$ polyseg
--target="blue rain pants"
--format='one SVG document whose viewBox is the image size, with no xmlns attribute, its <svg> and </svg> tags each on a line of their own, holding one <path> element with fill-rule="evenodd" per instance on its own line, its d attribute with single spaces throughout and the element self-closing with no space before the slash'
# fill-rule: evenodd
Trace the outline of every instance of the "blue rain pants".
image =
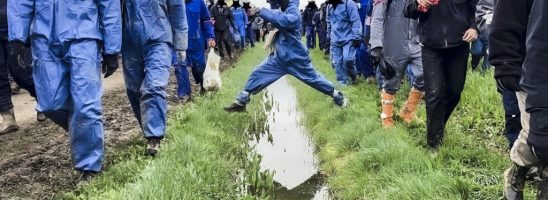
<svg viewBox="0 0 548 200">
<path fill-rule="evenodd" d="M 346 85 L 350 82 L 349 73 L 358 74 L 355 66 L 356 48 L 350 42 L 342 46 L 331 45 L 330 53 L 333 66 L 335 68 L 337 80 L 341 85 Z"/>
<path fill-rule="evenodd" d="M 311 26 L 306 26 L 306 31 L 307 47 L 308 49 L 312 49 L 315 48 L 316 44 L 316 35 L 315 26 L 309 25 Z"/>
</svg>

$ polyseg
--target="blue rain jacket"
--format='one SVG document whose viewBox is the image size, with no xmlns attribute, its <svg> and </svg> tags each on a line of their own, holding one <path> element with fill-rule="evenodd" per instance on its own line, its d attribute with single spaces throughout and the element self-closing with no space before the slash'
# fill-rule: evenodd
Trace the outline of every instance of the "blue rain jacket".
<svg viewBox="0 0 548 200">
<path fill-rule="evenodd" d="M 330 5 L 328 7 L 328 15 L 327 19 L 328 23 L 328 31 L 330 34 L 331 41 L 331 45 L 342 46 L 354 40 L 358 40 L 362 39 L 362 25 L 360 17 L 356 3 L 352 0 L 343 0 L 343 3 L 336 6 Z"/>
</svg>

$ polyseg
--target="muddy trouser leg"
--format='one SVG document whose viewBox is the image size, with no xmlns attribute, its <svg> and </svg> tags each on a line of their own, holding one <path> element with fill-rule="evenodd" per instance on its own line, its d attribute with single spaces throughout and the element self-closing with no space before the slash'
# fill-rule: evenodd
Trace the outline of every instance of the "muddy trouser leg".
<svg viewBox="0 0 548 200">
<path fill-rule="evenodd" d="M 422 52 L 423 65 L 424 69 L 426 101 L 427 124 L 427 142 L 429 146 L 436 147 L 440 144 L 443 138 L 444 130 L 444 123 L 443 118 L 445 115 L 447 105 L 447 101 L 445 99 L 445 76 L 443 50 L 430 49 L 423 47 Z"/>
<path fill-rule="evenodd" d="M 81 40 L 71 42 L 70 46 L 67 50 L 68 55 L 64 56 L 70 64 L 70 84 L 71 102 L 69 130 L 70 140 L 72 147 L 72 156 L 74 163 L 74 167 L 78 170 L 92 171 L 97 172 L 101 171 L 104 150 L 103 143 L 102 98 L 103 90 L 101 77 L 100 60 L 99 61 L 100 48 L 97 40 Z"/>
<path fill-rule="evenodd" d="M 257 67 L 251 74 L 248 79 L 244 89 L 236 98 L 236 101 L 244 105 L 248 104 L 250 100 L 250 94 L 254 94 L 258 93 L 279 79 L 283 76 L 287 74 L 287 71 L 281 65 L 277 64 L 271 56 L 270 56 Z"/>
<path fill-rule="evenodd" d="M 465 44 L 458 47 L 451 48 L 445 56 L 446 58 L 445 71 L 446 83 L 445 81 L 446 90 L 447 109 L 445 113 L 444 120 L 444 124 L 446 124 L 452 114 L 452 113 L 460 101 L 462 92 L 464 88 L 467 72 L 467 65 L 469 57 L 469 45 Z"/>
<path fill-rule="evenodd" d="M 201 49 L 197 51 L 191 50 L 187 50 L 188 54 L 189 63 L 191 63 L 192 69 L 192 73 L 196 83 L 203 87 L 203 75 L 205 71 L 206 66 L 205 49 Z"/>
<path fill-rule="evenodd" d="M 530 120 L 530 114 L 525 111 L 525 103 L 528 95 L 524 92 L 518 92 L 516 94 L 518 101 L 521 114 L 521 121 L 522 129 L 510 152 L 510 158 L 516 165 L 529 168 L 535 166 L 539 165 L 539 160 L 532 152 L 530 147 L 527 142 L 529 134 L 530 126 L 529 124 Z"/>
<path fill-rule="evenodd" d="M 343 46 L 338 46 L 332 45 L 331 48 L 331 55 L 330 55 L 333 68 L 335 69 L 337 81 L 341 84 L 347 84 L 348 80 L 345 68 L 343 62 Z"/>
<path fill-rule="evenodd" d="M 424 73 L 423 66 L 422 55 L 420 52 L 411 56 L 411 62 L 408 66 L 410 71 L 411 71 L 412 81 L 412 86 L 416 89 L 420 91 L 424 91 Z"/>
<path fill-rule="evenodd" d="M 67 131 L 69 131 L 69 112 L 71 108 L 70 91 L 70 80 L 70 67 L 62 60 L 64 48 L 60 46 L 49 45 L 48 40 L 43 38 L 35 38 L 33 41 L 33 54 L 35 59 L 33 65 L 33 78 L 36 86 L 37 102 L 37 110 L 43 113 L 52 121 Z"/>
<path fill-rule="evenodd" d="M 187 70 L 188 64 L 191 62 L 187 62 L 190 58 L 189 59 L 187 54 L 187 61 L 179 61 L 175 62 L 174 66 L 175 70 L 175 76 L 177 80 L 177 96 L 178 98 L 182 98 L 186 96 L 190 96 L 192 92 L 191 85 L 189 78 L 188 69 Z M 177 61 L 175 53 L 173 54 L 173 59 Z"/>
<path fill-rule="evenodd" d="M 390 59 L 397 65 L 395 66 L 394 66 L 396 71 L 396 75 L 389 79 L 384 78 L 383 76 L 383 90 L 387 93 L 394 95 L 399 91 L 401 84 L 401 80 L 404 75 L 409 60 L 408 56 L 401 56 L 397 57 L 388 58 L 386 59 Z"/>
<path fill-rule="evenodd" d="M 321 74 L 315 70 L 312 63 L 305 64 L 303 65 L 299 63 L 298 65 L 287 66 L 288 73 L 292 75 L 309 86 L 328 96 L 332 96 L 334 91 L 334 87 L 332 83 L 328 80 Z"/>
<path fill-rule="evenodd" d="M 10 66 L 9 65 L 11 74 L 15 82 L 22 88 L 28 91 L 29 93 L 32 97 L 36 97 L 36 93 L 35 88 L 34 81 L 32 77 L 32 54 L 30 48 L 26 48 L 23 54 L 24 55 L 20 55 L 20 61 L 15 65 Z"/>
<path fill-rule="evenodd" d="M 357 48 L 354 47 L 351 42 L 347 44 L 346 44 L 343 49 L 343 58 L 345 70 L 345 72 L 352 80 L 353 81 L 356 79 L 357 75 L 357 71 L 355 63 L 356 63 L 356 56 Z"/>
<path fill-rule="evenodd" d="M 8 57 L 9 52 L 8 45 L 8 41 L 6 40 L 1 40 L 0 51 L 0 112 L 5 112 L 13 108 L 13 104 L 11 98 L 11 88 L 9 80 L 8 63 Z"/>
</svg>

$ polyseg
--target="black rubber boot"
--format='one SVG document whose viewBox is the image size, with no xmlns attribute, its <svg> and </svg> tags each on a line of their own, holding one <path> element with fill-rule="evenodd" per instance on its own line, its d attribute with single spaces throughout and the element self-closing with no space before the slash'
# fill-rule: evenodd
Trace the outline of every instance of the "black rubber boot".
<svg viewBox="0 0 548 200">
<path fill-rule="evenodd" d="M 230 113 L 237 112 L 245 112 L 246 110 L 246 106 L 242 104 L 235 102 L 233 103 L 232 104 L 225 107 L 224 108 L 225 111 Z"/>
<path fill-rule="evenodd" d="M 148 138 L 146 150 L 146 155 L 153 157 L 155 157 L 158 153 L 160 149 L 160 139 L 156 138 Z"/>
<path fill-rule="evenodd" d="M 510 168 L 505 171 L 504 184 L 503 193 L 504 191 L 504 199 L 509 200 L 523 200 L 523 190 L 525 186 L 526 181 L 526 177 L 528 170 L 528 168 L 522 167 L 515 164 L 513 164 Z"/>
</svg>

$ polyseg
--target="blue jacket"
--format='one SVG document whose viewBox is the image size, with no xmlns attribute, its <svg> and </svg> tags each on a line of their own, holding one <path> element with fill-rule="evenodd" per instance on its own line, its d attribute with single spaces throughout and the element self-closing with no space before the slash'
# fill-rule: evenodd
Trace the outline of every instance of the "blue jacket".
<svg viewBox="0 0 548 200">
<path fill-rule="evenodd" d="M 328 15 L 327 19 L 328 23 L 328 31 L 330 34 L 331 41 L 331 45 L 340 46 L 347 44 L 353 40 L 362 40 L 362 25 L 360 17 L 356 3 L 352 0 L 343 0 L 343 3 L 336 6 L 330 5 L 328 7 Z"/>
<path fill-rule="evenodd" d="M 135 42 L 140 42 L 144 44 L 151 42 L 165 42 L 173 46 L 177 50 L 186 50 L 188 47 L 188 28 L 185 5 L 183 0 L 125 0 L 124 33 L 124 37 L 129 37 L 130 41 Z M 101 0 L 109 2 L 114 0 Z"/>
<path fill-rule="evenodd" d="M 275 44 L 275 53 L 269 58 L 278 62 L 278 64 L 290 66 L 296 66 L 296 67 L 308 65 L 311 61 L 308 55 L 307 49 L 302 42 L 300 28 L 302 23 L 299 8 L 299 0 L 290 0 L 289 5 L 285 12 L 278 10 L 274 10 L 262 8 L 259 16 L 267 22 L 271 23 L 275 28 L 279 29 L 278 34 L 273 43 Z"/>
<path fill-rule="evenodd" d="M 197 50 L 201 49 L 205 47 L 205 41 L 209 39 L 213 39 L 215 38 L 213 26 L 208 9 L 203 0 L 187 0 L 186 11 L 187 20 L 188 24 L 188 30 L 189 50 Z"/>
<path fill-rule="evenodd" d="M 46 38 L 49 42 L 58 42 L 63 43 L 80 39 L 95 39 L 103 41 L 104 49 L 104 53 L 111 54 L 119 53 L 121 48 L 122 35 L 120 5 L 120 1 L 110 0 L 88 0 L 84 1 L 80 0 L 9 0 L 8 7 L 9 41 L 17 41 L 28 42 L 29 36 Z"/>
<path fill-rule="evenodd" d="M 240 27 L 246 25 L 248 22 L 248 18 L 246 13 L 244 9 L 241 7 L 236 8 L 232 7 L 231 10 L 234 20 L 235 25 L 236 27 Z"/>
</svg>

